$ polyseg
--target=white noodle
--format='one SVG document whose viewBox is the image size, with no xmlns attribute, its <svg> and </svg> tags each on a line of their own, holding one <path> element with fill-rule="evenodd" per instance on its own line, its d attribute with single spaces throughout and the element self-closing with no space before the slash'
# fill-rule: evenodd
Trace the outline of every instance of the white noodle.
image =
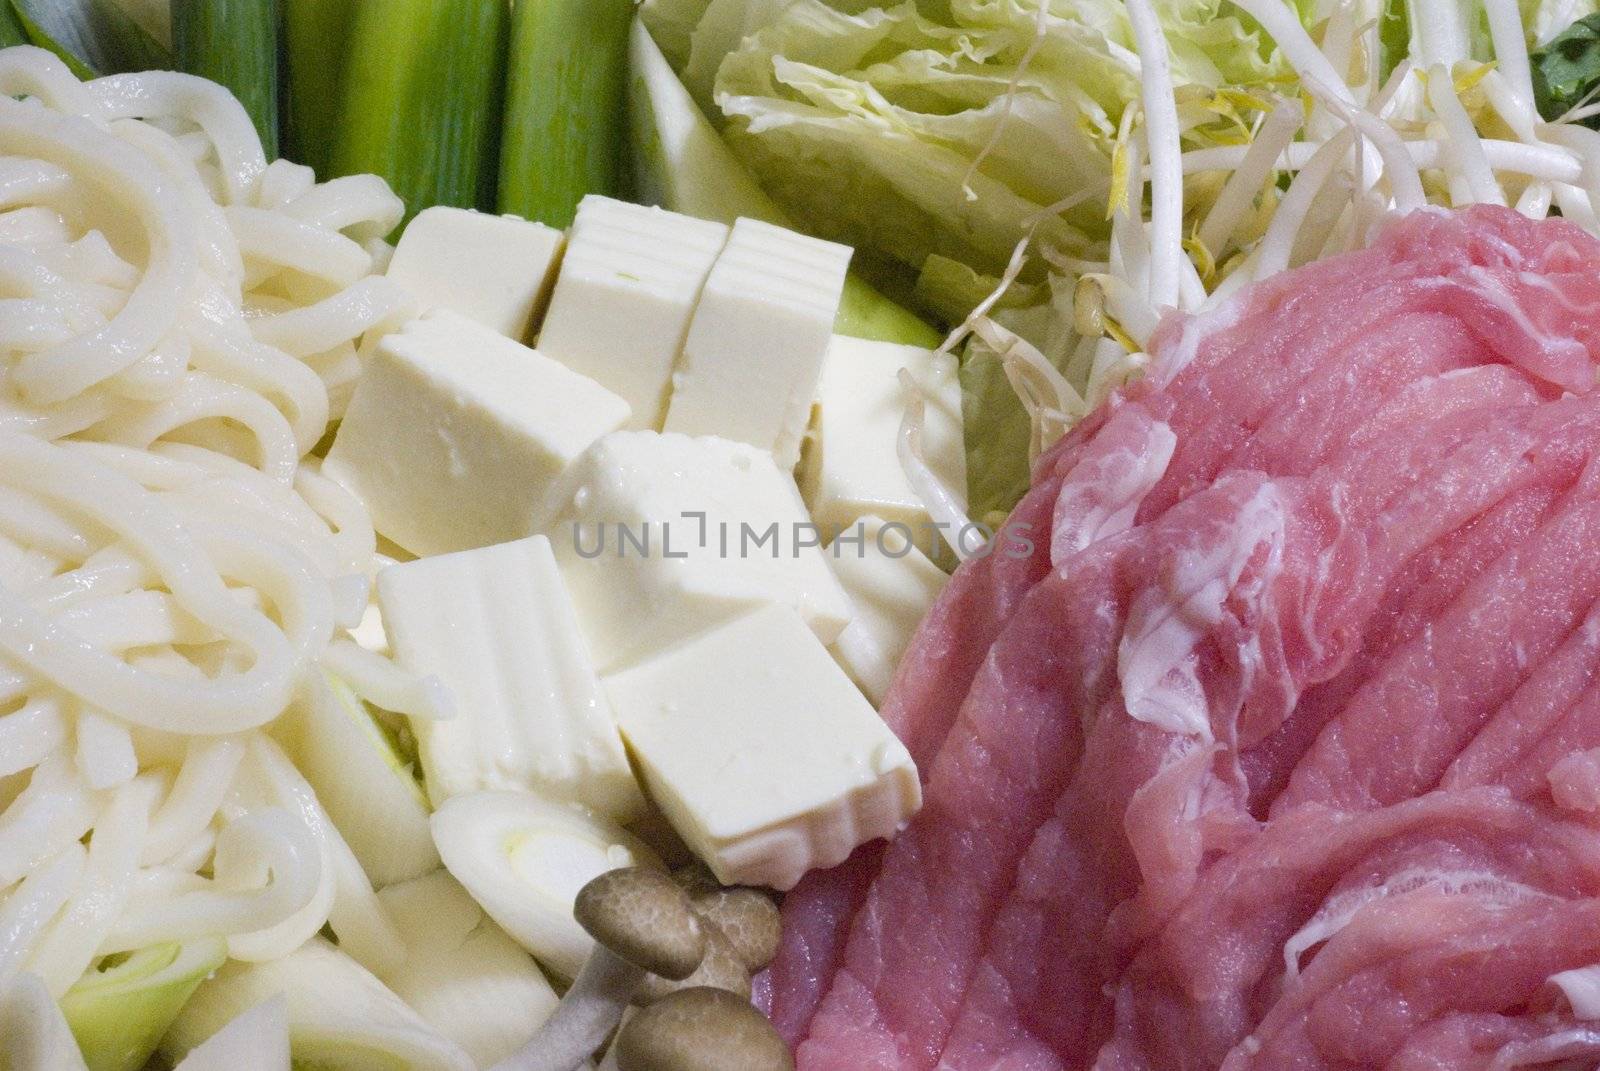
<svg viewBox="0 0 1600 1071">
<path fill-rule="evenodd" d="M 35 869 L 10 895 L 0 902 L 0 988 L 18 972 L 48 924 L 75 894 L 81 881 L 87 854 L 81 845 L 73 843 Z"/>
<path fill-rule="evenodd" d="M 155 781 L 141 778 L 120 786 L 97 818 L 80 887 L 64 911 L 28 959 L 27 970 L 40 976 L 54 996 L 59 997 L 90 967 L 100 946 L 121 914 L 130 893 L 137 860 L 144 841 L 150 807 L 158 790 Z"/>
<path fill-rule="evenodd" d="M 373 340 L 416 312 L 411 298 L 372 272 L 390 253 L 382 239 L 400 220 L 403 206 L 381 179 L 358 175 L 320 184 L 307 167 L 266 160 L 249 117 L 227 90 L 199 78 L 160 71 L 79 82 L 54 55 L 26 47 L 0 51 L 0 776 L 12 779 L 0 804 L 0 980 L 23 969 L 39 973 L 58 996 L 100 956 L 198 936 L 227 937 L 233 956 L 284 956 L 328 922 L 372 966 L 393 965 L 399 943 L 359 866 L 301 777 L 259 729 L 279 717 L 325 663 L 349 669 L 359 694 L 382 697 L 401 712 L 439 715 L 449 709 L 438 682 L 416 681 L 376 655 L 357 662 L 330 646 L 336 631 L 359 621 L 375 566 L 376 537 L 364 504 L 326 477 L 309 453 L 339 414 Z"/>
</svg>

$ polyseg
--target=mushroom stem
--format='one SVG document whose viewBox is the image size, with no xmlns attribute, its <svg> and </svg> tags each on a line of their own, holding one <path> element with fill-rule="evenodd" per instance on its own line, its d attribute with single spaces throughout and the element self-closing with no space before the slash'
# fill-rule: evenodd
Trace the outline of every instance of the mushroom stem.
<svg viewBox="0 0 1600 1071">
<path fill-rule="evenodd" d="M 603 873 L 581 888 L 574 902 L 574 918 L 597 943 L 552 1016 L 516 1054 L 496 1065 L 490 1071 L 578 1071 L 614 1029 L 651 971 L 673 980 L 691 976 L 707 955 L 706 938 L 688 895 L 663 872 L 631 866 Z"/>
<path fill-rule="evenodd" d="M 552 1015 L 520 1050 L 495 1065 L 490 1071 L 575 1071 L 586 1063 L 616 1028 L 648 973 L 598 943 Z"/>
</svg>

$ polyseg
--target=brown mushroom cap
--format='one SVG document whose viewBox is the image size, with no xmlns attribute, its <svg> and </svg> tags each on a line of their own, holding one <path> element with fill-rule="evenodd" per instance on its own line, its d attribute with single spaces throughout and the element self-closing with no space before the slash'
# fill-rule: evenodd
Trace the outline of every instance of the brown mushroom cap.
<svg viewBox="0 0 1600 1071">
<path fill-rule="evenodd" d="M 706 955 L 707 941 L 703 926 L 687 894 L 665 872 L 647 867 L 631 867 L 605 872 L 585 885 L 576 898 L 574 918 L 595 940 L 619 957 L 661 977 L 680 980 L 692 975 Z"/>
<path fill-rule="evenodd" d="M 781 917 L 778 908 L 767 894 L 754 888 L 735 887 L 691 894 L 694 908 L 702 917 L 715 925 L 727 938 L 748 970 L 755 971 L 766 967 L 777 956 L 782 930 Z"/>
<path fill-rule="evenodd" d="M 678 992 L 632 1016 L 615 1043 L 618 1071 L 793 1071 L 795 1065 L 787 1047 L 768 1020 L 747 1001 L 725 991 L 712 988 L 689 988 Z"/>
<path fill-rule="evenodd" d="M 660 977 L 647 979 L 639 993 L 638 1002 L 647 1005 L 680 990 L 698 987 L 710 987 L 720 989 L 748 999 L 752 993 L 751 973 L 734 944 L 716 925 L 703 918 L 701 927 L 706 939 L 706 953 L 701 963 L 694 972 L 682 980 L 670 981 Z"/>
<path fill-rule="evenodd" d="M 720 891 L 723 887 L 706 865 L 698 859 L 673 871 L 673 879 L 688 892 L 691 898 L 707 893 Z"/>
</svg>

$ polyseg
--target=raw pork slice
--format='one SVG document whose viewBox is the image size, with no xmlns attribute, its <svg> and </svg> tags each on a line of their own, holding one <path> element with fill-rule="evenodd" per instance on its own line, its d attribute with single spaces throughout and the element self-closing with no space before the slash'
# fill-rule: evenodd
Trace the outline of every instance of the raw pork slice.
<svg viewBox="0 0 1600 1071">
<path fill-rule="evenodd" d="M 1032 527 L 1035 554 L 968 563 L 920 629 L 884 711 L 924 770 L 926 807 L 900 838 L 806 881 L 785 903 L 785 944 L 770 976 L 772 1011 L 804 1071 L 1079 1071 L 1085 1069 L 1509 1068 L 1594 1052 L 1600 1033 L 1550 997 L 1550 975 L 1600 962 L 1600 402 L 1600 244 L 1563 221 L 1530 221 L 1506 210 L 1424 211 L 1394 222 L 1371 248 L 1278 276 L 1197 317 L 1171 317 L 1153 341 L 1151 374 L 1100 409 L 1039 463 L 1034 488 L 1012 519 Z"/>
</svg>

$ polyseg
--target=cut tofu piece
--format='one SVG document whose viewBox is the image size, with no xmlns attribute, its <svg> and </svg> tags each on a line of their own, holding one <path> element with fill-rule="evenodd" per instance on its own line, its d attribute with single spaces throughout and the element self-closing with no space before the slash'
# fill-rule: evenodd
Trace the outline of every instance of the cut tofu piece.
<svg viewBox="0 0 1600 1071">
<path fill-rule="evenodd" d="M 790 888 L 809 870 L 840 864 L 861 843 L 893 834 L 921 805 L 920 782 L 909 753 L 791 609 L 779 605 L 755 611 L 605 680 L 625 738 L 655 800 L 685 841 L 724 883 Z"/>
<path fill-rule="evenodd" d="M 446 206 L 427 207 L 407 225 L 385 273 L 420 301 L 424 310 L 444 307 L 514 340 L 526 341 L 547 303 L 565 238 L 561 231 L 513 216 L 501 216 Z"/>
<path fill-rule="evenodd" d="M 921 621 L 948 580 L 948 576 L 899 529 L 874 516 L 860 519 L 828 547 L 829 563 L 852 602 L 852 620 L 829 648 L 836 659 L 876 707 L 882 705 L 897 667 Z"/>
<path fill-rule="evenodd" d="M 591 380 L 459 314 L 440 309 L 383 338 L 357 386 L 323 469 L 364 499 L 379 533 L 415 555 L 426 556 L 500 543 L 533 534 L 530 520 L 559 476 L 596 438 L 625 424 L 628 404 Z"/>
<path fill-rule="evenodd" d="M 819 533 L 807 518 L 792 476 L 780 471 L 766 451 L 722 439 L 647 432 L 618 432 L 600 439 L 575 465 L 552 500 L 553 516 L 546 528 L 599 666 L 604 673 L 761 605 L 782 604 L 795 609 L 823 642 L 831 642 L 849 621 L 848 600 L 824 560 Z"/>
<path fill-rule="evenodd" d="M 729 234 L 726 225 L 592 195 L 581 201 L 571 230 L 568 247 L 539 340 L 540 351 L 599 382 L 629 402 L 633 412 L 630 428 L 658 429 L 665 413 L 671 377 L 708 275 Z"/>
<path fill-rule="evenodd" d="M 528 789 L 552 800 L 577 803 L 623 821 L 643 812 L 643 802 L 547 539 L 538 537 L 391 566 L 378 575 L 377 592 L 391 644 L 399 663 L 416 674 L 437 676 L 453 695 L 455 716 L 447 720 L 412 719 L 429 794 L 435 805 L 456 794 L 485 789 Z"/>
<path fill-rule="evenodd" d="M 664 430 L 729 438 L 771 451 L 782 469 L 794 468 L 832 333 L 852 251 L 847 247 L 751 219 L 739 219 L 710 274 L 690 328 L 673 385 Z"/>
<path fill-rule="evenodd" d="M 964 501 L 967 486 L 957 359 L 919 347 L 834 336 L 822 375 L 815 426 L 802 469 L 802 485 L 814 519 L 830 536 L 869 514 L 909 526 L 919 546 L 933 545 L 931 523 L 924 504 L 912 488 L 898 457 L 899 433 L 908 393 L 897 377 L 901 369 L 908 369 L 926 398 L 922 436 L 922 454 L 932 472 Z"/>
</svg>

